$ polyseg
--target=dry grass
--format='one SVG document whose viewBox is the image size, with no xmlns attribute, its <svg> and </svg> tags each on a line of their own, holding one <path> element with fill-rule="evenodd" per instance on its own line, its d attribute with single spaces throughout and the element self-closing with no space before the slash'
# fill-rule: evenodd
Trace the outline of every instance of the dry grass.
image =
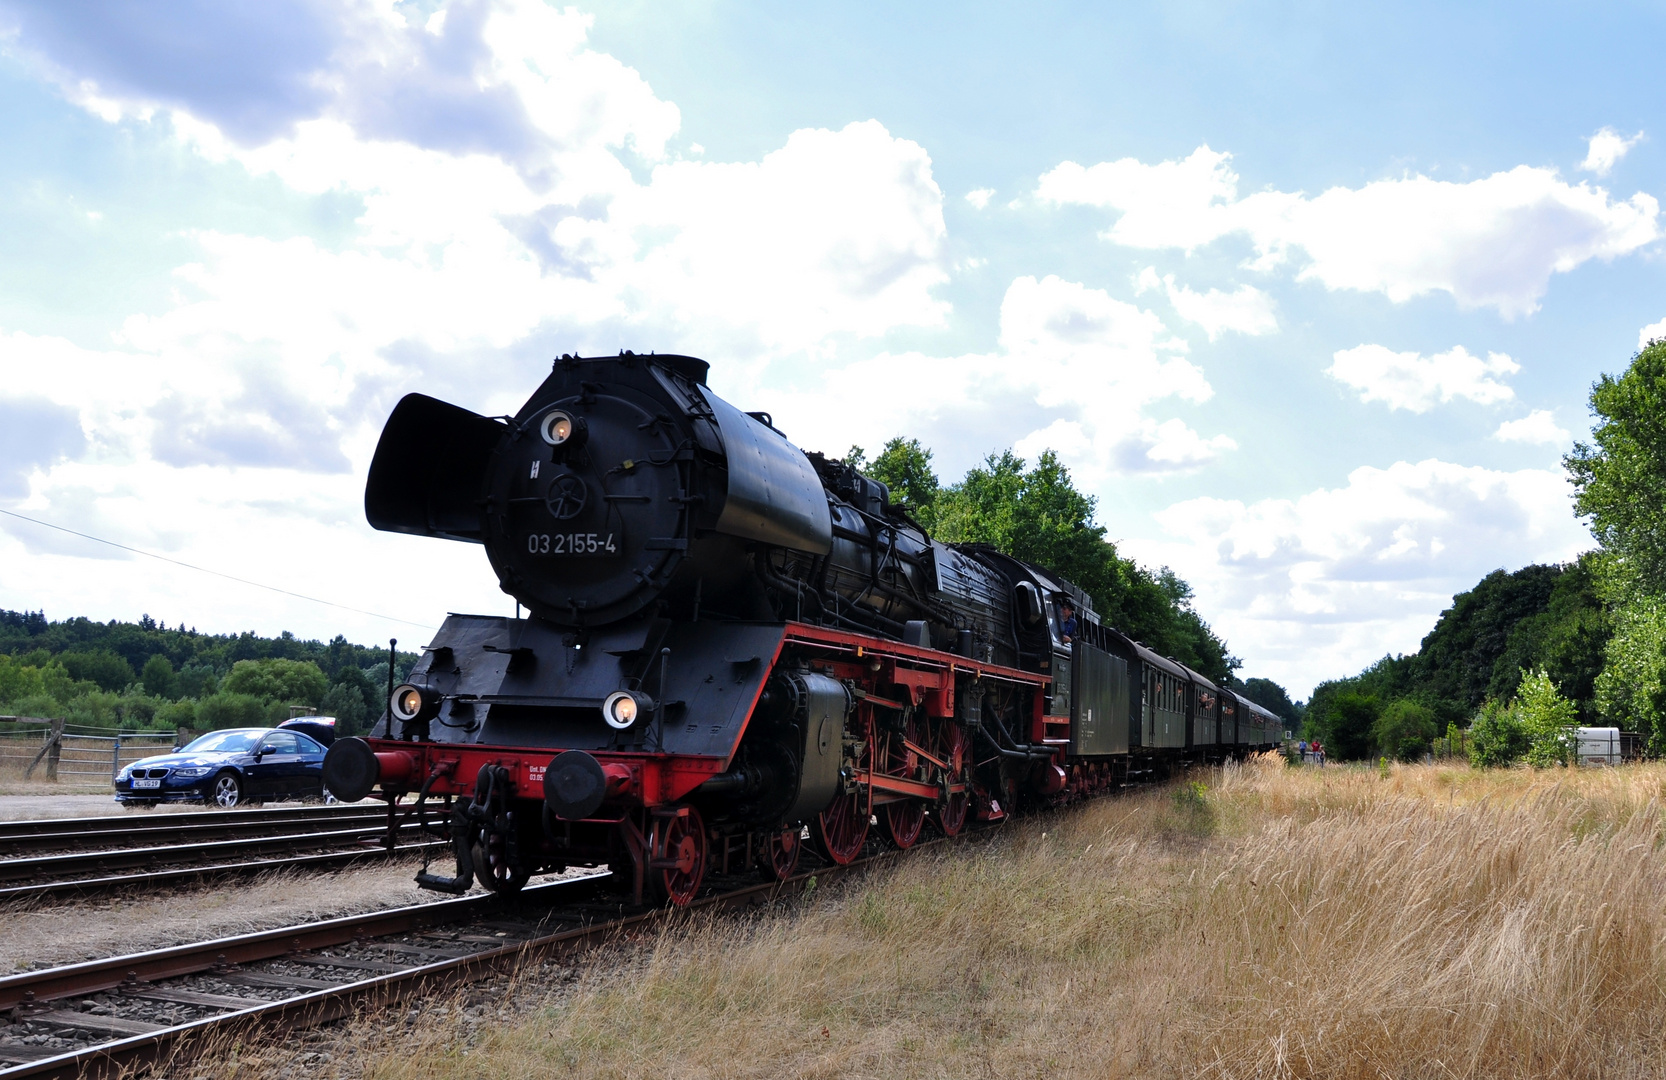
<svg viewBox="0 0 1666 1080">
<path fill-rule="evenodd" d="M 55 782 L 44 778 L 44 766 L 37 768 L 33 777 L 25 778 L 28 760 L 0 763 L 0 795 L 8 796 L 35 795 L 113 793 L 113 787 L 107 775 L 95 777 L 66 777 Z"/>
<path fill-rule="evenodd" d="M 806 901 L 796 912 L 749 921 L 697 920 L 665 933 L 648 948 L 596 965 L 540 1005 L 530 978 L 519 1019 L 465 1025 L 456 1011 L 429 1015 L 406 1031 L 361 1025 L 340 1038 L 333 1064 L 306 1070 L 385 1080 L 463 1080 L 564 1075 L 604 1077 L 1622 1077 L 1666 1075 L 1666 864 L 1661 857 L 1663 766 L 1583 771 L 1473 773 L 1464 768 L 1292 769 L 1268 760 L 1207 775 L 1201 799 L 1176 786 L 1016 825 L 985 846 L 913 858 L 890 875 Z M 283 1073 L 275 1051 L 237 1074 Z"/>
</svg>

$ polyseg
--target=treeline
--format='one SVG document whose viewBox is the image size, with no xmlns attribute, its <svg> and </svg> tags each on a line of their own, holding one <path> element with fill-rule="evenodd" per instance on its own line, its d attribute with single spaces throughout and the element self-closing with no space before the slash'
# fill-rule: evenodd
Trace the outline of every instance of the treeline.
<svg viewBox="0 0 1666 1080">
<path fill-rule="evenodd" d="M 1594 690 L 1611 630 L 1607 608 L 1596 590 L 1594 552 L 1567 566 L 1534 565 L 1512 572 L 1494 570 L 1469 591 L 1456 595 L 1414 654 L 1384 657 L 1358 675 L 1318 685 L 1305 712 L 1307 735 L 1322 739 L 1330 755 L 1339 759 L 1386 758 L 1420 759 L 1451 726 L 1464 730 L 1487 702 L 1507 702 L 1515 696 L 1525 671 L 1543 671 L 1574 705 L 1579 723 L 1596 724 L 1603 718 Z"/>
<path fill-rule="evenodd" d="M 1096 501 L 1075 489 L 1068 471 L 1052 451 L 1043 452 L 1032 468 L 1010 451 L 989 457 L 956 484 L 944 485 L 932 469 L 932 454 L 917 439 L 892 438 L 871 461 L 860 447 L 853 447 L 844 461 L 890 488 L 893 504 L 901 504 L 937 539 L 950 543 L 985 543 L 1013 556 L 1053 569 L 1090 594 L 1100 618 L 1166 656 L 1172 656 L 1218 683 L 1236 682 L 1233 673 L 1241 664 L 1193 607 L 1191 587 L 1166 567 L 1154 572 L 1121 555 L 1094 518 Z M 1266 708 L 1295 710 L 1284 691 L 1266 680 L 1253 680 Z"/>
<path fill-rule="evenodd" d="M 1599 547 L 1572 564 L 1495 571 L 1453 601 L 1414 655 L 1385 657 L 1358 675 L 1317 686 L 1307 708 L 1306 729 L 1339 758 L 1421 757 L 1436 738 L 1461 736 L 1476 764 L 1506 764 L 1525 757 L 1535 765 L 1567 760 L 1571 725 L 1613 726 L 1645 735 L 1650 754 L 1666 753 L 1666 342 L 1655 341 L 1638 352 L 1622 376 L 1603 376 L 1592 389 L 1589 403 L 1597 420 L 1591 444 L 1578 443 L 1562 461 L 1576 493 L 1575 510 L 1588 520 Z"/>
<path fill-rule="evenodd" d="M 147 615 L 137 623 L 94 621 L 81 617 L 49 622 L 44 612 L 0 611 L 0 714 L 62 719 L 88 727 L 126 730 L 260 726 L 287 719 L 293 707 L 335 716 L 347 732 L 363 731 L 382 711 L 388 671 L 388 650 L 352 644 L 339 635 L 327 643 L 298 639 L 288 632 L 274 639 L 247 632 L 237 635 L 203 634 L 182 625 L 171 628 Z M 405 677 L 416 660 L 416 653 L 400 652 L 396 658 L 396 679 Z"/>
</svg>

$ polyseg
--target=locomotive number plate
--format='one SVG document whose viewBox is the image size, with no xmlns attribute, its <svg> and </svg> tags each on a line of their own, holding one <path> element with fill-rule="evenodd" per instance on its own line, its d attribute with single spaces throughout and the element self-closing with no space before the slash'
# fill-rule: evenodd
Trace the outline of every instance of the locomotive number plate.
<svg viewBox="0 0 1666 1080">
<path fill-rule="evenodd" d="M 528 535 L 527 548 L 529 554 L 570 557 L 604 557 L 619 554 L 619 546 L 614 533 L 589 533 L 532 533 Z"/>
</svg>

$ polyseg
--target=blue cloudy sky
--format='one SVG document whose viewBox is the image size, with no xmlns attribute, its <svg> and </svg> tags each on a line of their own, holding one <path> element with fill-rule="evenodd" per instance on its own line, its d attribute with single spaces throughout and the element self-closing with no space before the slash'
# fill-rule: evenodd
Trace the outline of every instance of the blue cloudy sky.
<svg viewBox="0 0 1666 1080">
<path fill-rule="evenodd" d="M 0 3 L 0 507 L 417 626 L 285 598 L 0 517 L 0 607 L 320 636 L 418 639 L 449 610 L 510 611 L 477 548 L 374 533 L 362 522 L 362 480 L 382 421 L 400 394 L 419 389 L 487 413 L 513 410 L 559 352 L 682 351 L 710 359 L 715 388 L 745 408 L 769 409 L 800 445 L 836 452 L 903 434 L 922 438 L 950 479 L 994 449 L 1059 450 L 1126 551 L 1182 573 L 1244 667 L 1306 694 L 1314 682 L 1415 645 L 1451 596 L 1491 569 L 1570 557 L 1587 545 L 1557 460 L 1587 430 L 1586 389 L 1666 325 L 1666 159 L 1657 51 L 1666 26 L 1661 5 L 1066 4 L 754 5 L 720 2 L 548 6 L 536 0 Z"/>
</svg>

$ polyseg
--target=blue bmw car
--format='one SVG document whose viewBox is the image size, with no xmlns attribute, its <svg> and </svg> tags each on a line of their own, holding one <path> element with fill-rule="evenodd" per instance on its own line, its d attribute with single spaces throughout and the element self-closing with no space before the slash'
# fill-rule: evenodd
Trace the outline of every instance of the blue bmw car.
<svg viewBox="0 0 1666 1080">
<path fill-rule="evenodd" d="M 291 799 L 328 799 L 321 779 L 326 746 L 299 731 L 269 728 L 246 728 L 214 731 L 169 754 L 144 758 L 122 769 L 115 780 L 116 801 L 130 807 L 154 806 L 162 802 L 199 801 L 228 808 L 251 802 Z"/>
</svg>

